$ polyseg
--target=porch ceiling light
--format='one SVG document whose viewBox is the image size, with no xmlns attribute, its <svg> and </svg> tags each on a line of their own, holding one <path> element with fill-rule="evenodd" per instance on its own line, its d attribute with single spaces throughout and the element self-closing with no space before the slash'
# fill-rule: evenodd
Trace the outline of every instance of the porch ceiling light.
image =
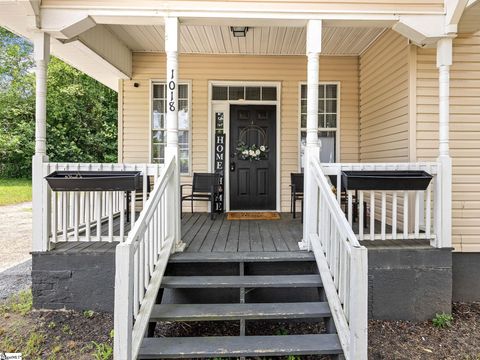
<svg viewBox="0 0 480 360">
<path fill-rule="evenodd" d="M 230 28 L 232 32 L 234 37 L 246 37 L 246 34 L 249 28 L 248 27 L 232 26 Z"/>
</svg>

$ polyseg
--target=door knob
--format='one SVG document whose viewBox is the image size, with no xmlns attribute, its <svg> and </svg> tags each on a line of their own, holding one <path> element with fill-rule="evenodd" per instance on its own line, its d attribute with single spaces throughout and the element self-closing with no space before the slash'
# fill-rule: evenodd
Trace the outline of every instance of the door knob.
<svg viewBox="0 0 480 360">
<path fill-rule="evenodd" d="M 235 171 L 236 167 L 236 166 L 235 162 L 231 162 L 230 165 L 230 171 L 233 172 Z"/>
</svg>

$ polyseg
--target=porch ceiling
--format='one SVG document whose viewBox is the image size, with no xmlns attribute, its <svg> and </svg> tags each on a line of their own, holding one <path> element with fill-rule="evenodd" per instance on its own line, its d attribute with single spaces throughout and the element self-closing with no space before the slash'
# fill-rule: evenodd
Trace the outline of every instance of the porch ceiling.
<svg viewBox="0 0 480 360">
<path fill-rule="evenodd" d="M 186 53 L 221 54 L 275 55 L 305 55 L 305 36 L 306 32 L 304 27 L 256 27 L 250 28 L 245 38 L 234 38 L 228 26 L 181 25 L 180 37 L 181 52 Z M 323 33 L 323 54 L 330 55 L 357 55 L 363 52 L 385 29 L 376 27 L 325 27 Z M 164 26 L 147 25 L 143 26 L 131 25 L 108 25 L 109 29 L 133 51 L 138 52 L 164 52 Z"/>
</svg>

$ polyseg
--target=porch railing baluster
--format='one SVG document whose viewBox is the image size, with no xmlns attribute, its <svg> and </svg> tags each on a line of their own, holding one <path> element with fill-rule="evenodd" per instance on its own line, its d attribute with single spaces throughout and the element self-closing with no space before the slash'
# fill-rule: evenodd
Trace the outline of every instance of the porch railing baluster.
<svg viewBox="0 0 480 360">
<path fill-rule="evenodd" d="M 46 211 L 43 220 L 48 226 L 48 231 L 45 235 L 45 240 L 48 249 L 51 244 L 70 241 L 122 241 L 126 234 L 125 219 L 128 212 L 131 216 L 131 228 L 133 228 L 135 221 L 136 203 L 135 198 L 136 192 L 130 192 L 131 203 L 126 205 L 126 193 L 122 191 L 52 191 L 45 180 L 43 180 L 48 196 L 48 203 L 45 207 Z M 148 187 L 146 183 L 148 177 L 158 178 L 163 166 L 158 164 L 113 164 L 65 163 L 44 163 L 43 172 L 44 177 L 55 171 L 101 171 L 105 169 L 116 171 L 132 171 L 138 168 L 142 171 L 144 189 L 141 195 L 148 200 Z"/>
<path fill-rule="evenodd" d="M 310 245 L 313 250 L 329 305 L 332 310 L 332 314 L 338 334 L 346 359 L 362 360 L 367 359 L 367 322 L 368 292 L 367 253 L 365 248 L 360 245 L 350 225 L 353 220 L 353 194 L 350 190 L 347 194 L 347 216 L 342 210 L 338 198 L 341 189 L 338 185 L 340 166 L 337 170 L 336 176 L 337 180 L 337 197 L 335 197 L 318 161 L 315 157 L 309 157 L 310 164 L 307 168 L 308 183 L 313 184 L 318 192 L 320 200 L 313 206 L 305 210 L 316 214 L 317 224 L 309 228 L 317 231 L 308 234 Z M 306 214 L 307 218 L 312 218 L 311 214 Z M 355 301 L 350 297 L 354 294 Z"/>
<path fill-rule="evenodd" d="M 115 319 L 114 358 L 130 360 L 136 358 L 142 340 L 148 325 L 159 287 L 174 243 L 180 239 L 175 239 L 173 229 L 175 229 L 178 219 L 166 210 L 172 208 L 178 199 L 170 194 L 175 194 L 175 189 L 178 185 L 176 173 L 175 158 L 172 158 L 155 182 L 153 190 L 138 218 L 128 235 L 127 240 L 117 246 L 116 257 L 115 310 Z M 132 322 L 125 322 L 121 320 L 128 316 L 132 317 Z M 130 268 L 130 273 L 126 275 L 122 268 Z"/>
<path fill-rule="evenodd" d="M 325 175 L 333 179 L 336 184 L 336 189 L 340 189 L 342 171 L 349 170 L 361 171 L 384 170 L 422 170 L 432 175 L 432 180 L 426 190 L 373 190 L 343 191 L 343 195 L 337 190 L 336 199 L 340 201 L 341 206 L 351 227 L 356 229 L 356 235 L 359 240 L 378 240 L 419 239 L 430 240 L 432 244 L 436 244 L 437 233 L 432 225 L 438 223 L 433 219 L 442 212 L 437 209 L 440 189 L 438 174 L 439 165 L 435 163 L 388 163 L 384 164 L 378 163 L 371 164 L 365 163 L 351 164 L 336 163 L 332 164 L 320 164 Z M 368 224 L 370 229 L 365 229 Z"/>
</svg>

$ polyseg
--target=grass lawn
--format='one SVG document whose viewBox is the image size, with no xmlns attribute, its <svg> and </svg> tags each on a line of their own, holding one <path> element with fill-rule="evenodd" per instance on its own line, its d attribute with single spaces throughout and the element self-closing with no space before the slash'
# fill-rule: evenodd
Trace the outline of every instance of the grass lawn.
<svg viewBox="0 0 480 360">
<path fill-rule="evenodd" d="M 32 199 L 32 195 L 31 180 L 27 179 L 0 179 L 0 206 L 4 205 L 8 205 L 31 201 Z"/>
</svg>

